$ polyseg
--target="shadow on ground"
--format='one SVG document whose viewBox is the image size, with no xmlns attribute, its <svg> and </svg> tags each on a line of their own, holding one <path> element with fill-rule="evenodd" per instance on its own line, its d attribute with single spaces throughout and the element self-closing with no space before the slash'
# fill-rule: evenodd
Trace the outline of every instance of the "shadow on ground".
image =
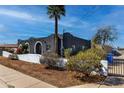
<svg viewBox="0 0 124 93">
<path fill-rule="evenodd" d="M 103 81 L 101 85 L 114 86 L 120 85 L 124 84 L 124 77 L 120 77 L 110 76 L 106 78 L 104 82 Z"/>
</svg>

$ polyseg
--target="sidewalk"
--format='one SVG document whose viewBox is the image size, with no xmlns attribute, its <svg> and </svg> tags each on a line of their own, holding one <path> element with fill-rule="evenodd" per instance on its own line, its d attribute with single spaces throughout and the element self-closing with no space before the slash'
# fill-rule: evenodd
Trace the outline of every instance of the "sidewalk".
<svg viewBox="0 0 124 93">
<path fill-rule="evenodd" d="M 54 88 L 56 87 L 47 83 L 37 79 L 29 76 L 17 71 L 4 66 L 0 65 L 0 88 L 14 87 L 17 88 Z"/>
<path fill-rule="evenodd" d="M 10 87 L 19 88 L 56 88 L 56 87 L 47 83 L 37 79 L 29 76 L 17 71 L 10 68 L 6 67 L 2 65 L 0 65 L 0 88 L 6 88 Z M 67 88 L 124 88 L 124 77 L 120 77 L 110 76 L 106 78 L 106 79 L 103 83 L 99 84 L 92 83 L 88 84 L 81 85 L 69 87 Z"/>
</svg>

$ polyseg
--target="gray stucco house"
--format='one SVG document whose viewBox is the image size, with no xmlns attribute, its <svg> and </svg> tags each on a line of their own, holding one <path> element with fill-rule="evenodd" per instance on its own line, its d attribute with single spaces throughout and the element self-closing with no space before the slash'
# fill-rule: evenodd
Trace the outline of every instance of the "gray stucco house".
<svg viewBox="0 0 124 93">
<path fill-rule="evenodd" d="M 26 40 L 20 40 L 19 38 L 18 43 L 18 47 L 19 47 L 23 44 L 27 44 L 28 46 L 28 52 L 34 54 L 43 54 L 47 52 L 48 51 L 54 51 L 54 34 L 51 35 L 47 37 L 37 38 L 30 38 Z M 91 47 L 91 42 L 90 40 L 86 40 L 81 38 L 76 37 L 69 33 L 64 33 L 63 35 L 59 35 L 59 44 L 58 46 L 60 54 L 63 49 L 72 48 L 79 49 L 77 50 L 83 49 L 87 49 Z"/>
</svg>

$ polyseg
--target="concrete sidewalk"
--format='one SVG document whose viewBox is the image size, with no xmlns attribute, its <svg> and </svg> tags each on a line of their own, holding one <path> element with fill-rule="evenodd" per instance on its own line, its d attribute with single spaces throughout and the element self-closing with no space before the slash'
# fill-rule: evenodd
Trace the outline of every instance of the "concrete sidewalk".
<svg viewBox="0 0 124 93">
<path fill-rule="evenodd" d="M 21 88 L 58 88 L 54 86 L 42 81 L 35 78 L 29 76 L 17 71 L 10 68 L 6 67 L 2 65 L 0 65 L 0 88 L 6 88 L 10 87 Z M 107 77 L 105 81 L 100 84 L 91 83 L 82 85 L 75 86 L 69 87 L 67 88 L 124 88 L 124 77 L 120 77 L 111 76 Z"/>
<path fill-rule="evenodd" d="M 0 65 L 0 88 L 14 87 L 17 88 L 54 88 L 56 87 L 47 83 L 37 79 L 24 74 L 15 70 L 9 68 L 2 65 Z"/>
</svg>

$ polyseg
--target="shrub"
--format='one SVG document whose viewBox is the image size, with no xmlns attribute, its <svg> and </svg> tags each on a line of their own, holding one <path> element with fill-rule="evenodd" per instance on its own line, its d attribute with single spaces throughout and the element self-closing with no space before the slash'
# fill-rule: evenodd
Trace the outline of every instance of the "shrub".
<svg viewBox="0 0 124 93">
<path fill-rule="evenodd" d="M 8 52 L 13 53 L 16 51 L 13 49 L 9 49 Z"/>
<path fill-rule="evenodd" d="M 48 52 L 46 53 L 42 56 L 45 56 L 40 58 L 40 63 L 43 64 L 44 64 L 51 68 L 54 67 L 55 67 L 56 63 L 57 65 L 58 59 L 58 54 L 57 54 L 53 52 Z"/>
<path fill-rule="evenodd" d="M 95 70 L 96 68 L 100 68 L 100 60 L 104 58 L 105 54 L 104 51 L 100 50 L 102 49 L 98 49 L 92 48 L 94 49 L 90 49 L 84 52 L 80 52 L 75 56 L 73 56 L 69 58 L 69 62 L 68 62 L 67 66 L 69 70 L 73 70 L 80 71 L 86 75 L 89 75 L 91 71 Z"/>
<path fill-rule="evenodd" d="M 16 53 L 17 54 L 22 54 L 22 49 L 21 48 L 17 48 Z"/>
<path fill-rule="evenodd" d="M 90 54 L 90 52 L 95 54 L 99 56 L 101 59 L 105 59 L 107 54 L 105 50 L 101 48 L 97 47 L 98 48 L 93 48 L 86 51 L 87 52 L 89 52 Z"/>
<path fill-rule="evenodd" d="M 14 53 L 15 50 L 11 48 L 6 48 L 2 50 L 7 51 L 11 53 Z"/>
<path fill-rule="evenodd" d="M 71 49 L 69 48 L 64 50 L 64 54 L 65 58 L 69 58 L 71 55 Z"/>
<path fill-rule="evenodd" d="M 17 54 L 10 54 L 8 58 L 14 60 L 18 60 L 18 58 Z"/>
<path fill-rule="evenodd" d="M 28 45 L 26 44 L 22 44 L 22 46 L 18 48 L 17 47 L 16 53 L 19 54 L 25 54 L 29 53 L 28 49 Z"/>
<path fill-rule="evenodd" d="M 58 60 L 57 58 L 49 57 L 44 57 L 43 62 L 44 60 L 44 64 L 48 65 L 46 66 L 51 68 L 53 67 L 56 67 Z"/>
<path fill-rule="evenodd" d="M 29 53 L 28 48 L 28 44 L 22 44 L 22 48 L 21 46 L 22 50 L 22 53 L 25 54 Z"/>
<path fill-rule="evenodd" d="M 66 64 L 59 58 L 58 54 L 49 52 L 49 53 L 44 54 L 43 57 L 40 58 L 40 62 L 41 64 L 45 64 L 48 68 L 57 69 L 58 70 L 59 69 L 64 70 L 65 68 L 63 64 Z"/>
</svg>

